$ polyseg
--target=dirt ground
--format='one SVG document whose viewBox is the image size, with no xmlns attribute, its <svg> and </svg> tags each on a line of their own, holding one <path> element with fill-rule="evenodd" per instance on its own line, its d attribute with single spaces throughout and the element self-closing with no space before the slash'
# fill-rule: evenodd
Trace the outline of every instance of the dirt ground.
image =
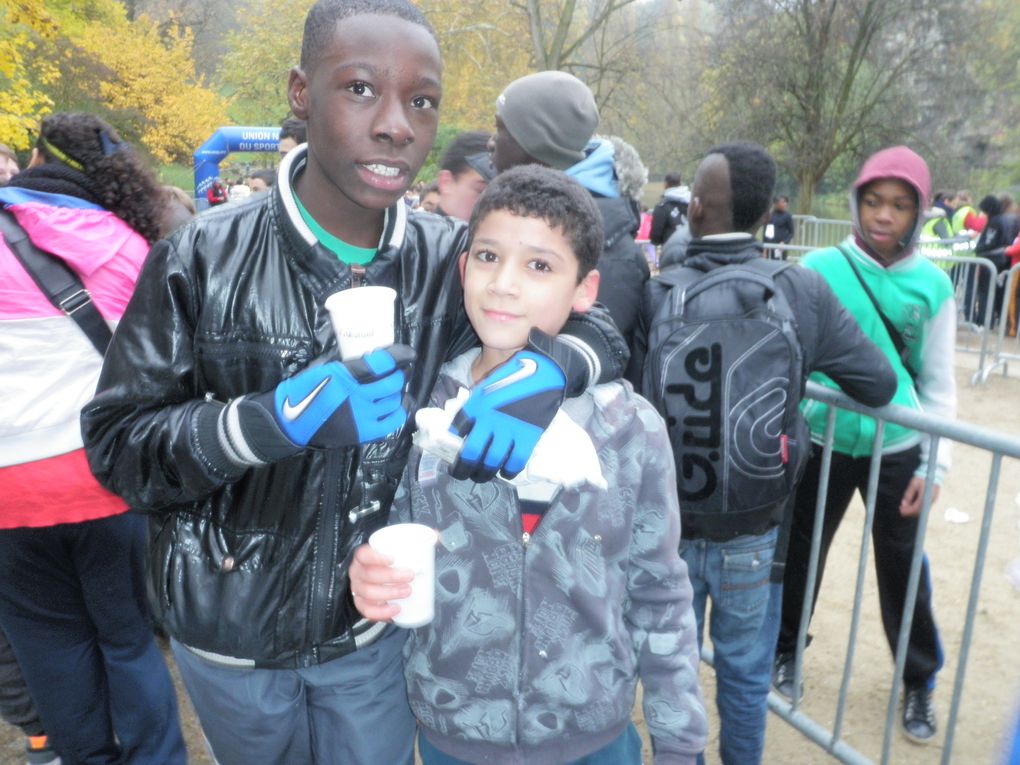
<svg viewBox="0 0 1020 765">
<path fill-rule="evenodd" d="M 1020 692 L 1020 580 L 1015 587 L 1006 575 L 1010 563 L 1020 560 L 1020 468 L 1015 460 L 1004 460 L 997 496 L 955 739 L 952 762 L 964 765 L 1001 763 L 1002 737 L 1015 717 Z M 890 761 L 898 765 L 920 765 L 942 761 L 944 733 L 955 678 L 991 460 L 987 453 L 956 444 L 953 467 L 942 494 L 931 513 L 925 546 L 931 562 L 936 611 L 946 655 L 937 695 L 940 731 L 935 744 L 919 748 L 894 731 Z M 845 656 L 863 512 L 850 511 L 833 547 L 813 627 L 814 642 L 805 657 L 806 699 L 801 709 L 825 725 L 831 725 Z M 879 761 L 893 663 L 880 626 L 874 576 L 869 556 L 869 571 L 843 739 L 867 758 Z M 974 355 L 960 355 L 958 365 L 960 420 L 1020 436 L 1020 363 L 1015 364 L 1009 377 L 994 375 L 984 387 L 971 387 L 968 382 L 976 364 Z M 773 714 L 768 721 L 765 762 L 778 765 L 809 765 L 835 761 Z M 200 729 L 182 690 L 180 707 L 191 759 L 195 765 L 213 765 L 203 747 Z M 0 765 L 23 764 L 23 743 L 16 730 L 0 723 Z M 706 666 L 701 675 L 715 730 L 712 673 Z M 951 508 L 970 516 L 966 523 L 949 523 L 944 514 Z M 718 763 L 716 738 L 709 742 L 707 763 Z M 635 718 L 641 726 L 640 708 L 635 708 Z"/>
</svg>

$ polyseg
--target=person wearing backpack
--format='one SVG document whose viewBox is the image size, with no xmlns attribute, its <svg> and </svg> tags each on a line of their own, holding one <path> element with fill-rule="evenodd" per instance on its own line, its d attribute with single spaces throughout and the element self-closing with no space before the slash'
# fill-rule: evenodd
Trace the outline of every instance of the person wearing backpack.
<svg viewBox="0 0 1020 765">
<path fill-rule="evenodd" d="M 713 601 L 710 634 L 713 643 L 720 724 L 720 755 L 724 765 L 753 765 L 761 761 L 772 658 L 778 624 L 783 522 L 810 445 L 807 430 L 798 408 L 809 372 L 824 371 L 858 401 L 874 407 L 888 403 L 897 385 L 890 363 L 865 336 L 820 275 L 788 263 L 764 259 L 756 235 L 768 213 L 776 176 L 775 162 L 760 145 L 734 142 L 712 148 L 697 170 L 688 215 L 693 237 L 683 261 L 647 283 L 635 346 L 641 377 L 633 382 L 667 420 L 676 466 L 682 525 L 681 555 L 689 567 L 700 641 L 708 597 Z"/>
<path fill-rule="evenodd" d="M 881 150 L 865 162 L 850 194 L 853 234 L 840 245 L 807 254 L 802 265 L 821 275 L 894 367 L 897 379 L 895 404 L 947 418 L 956 417 L 954 354 L 957 315 L 952 283 L 946 273 L 921 255 L 917 246 L 931 187 L 926 161 L 904 145 Z M 804 598 L 817 599 L 829 546 L 855 492 L 866 493 L 877 421 L 866 415 L 840 410 L 837 414 L 815 593 L 805 593 L 827 405 L 810 401 L 804 410 L 816 446 L 795 500 L 774 679 L 776 690 L 788 698 L 794 697 L 794 654 Z M 896 651 L 929 463 L 936 460 L 932 502 L 949 468 L 951 443 L 943 439 L 936 455 L 930 452 L 929 439 L 916 431 L 885 422 L 872 537 L 883 627 L 891 650 Z M 937 731 L 933 695 L 935 674 L 944 662 L 933 613 L 930 571 L 925 558 L 918 590 L 904 671 L 903 731 L 913 742 L 928 743 Z"/>
<path fill-rule="evenodd" d="M 665 244 L 677 228 L 684 225 L 687 219 L 687 214 L 690 197 L 690 190 L 687 186 L 682 184 L 681 175 L 675 171 L 665 175 L 663 196 L 653 211 L 649 239 L 652 244 L 660 246 Z"/>
</svg>

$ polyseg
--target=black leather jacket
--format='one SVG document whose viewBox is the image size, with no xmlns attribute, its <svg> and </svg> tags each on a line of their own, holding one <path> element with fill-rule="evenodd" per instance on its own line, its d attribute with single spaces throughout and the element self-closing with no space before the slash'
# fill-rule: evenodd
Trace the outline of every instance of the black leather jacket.
<svg viewBox="0 0 1020 765">
<path fill-rule="evenodd" d="M 346 568 L 353 550 L 384 523 L 410 447 L 410 424 L 389 438 L 363 447 L 303 453 L 266 467 L 233 474 L 219 469 L 200 439 L 202 426 L 226 401 L 245 394 L 269 390 L 336 343 L 323 302 L 330 293 L 352 286 L 352 270 L 317 243 L 296 209 L 289 183 L 303 167 L 305 152 L 296 149 L 283 163 L 278 184 L 262 197 L 204 214 L 154 246 L 108 353 L 95 399 L 81 413 L 89 464 L 99 480 L 136 509 L 151 513 L 149 584 L 157 615 L 173 637 L 190 647 L 268 667 L 306 667 L 341 656 L 374 639 L 382 627 L 360 620 L 350 599 Z M 412 411 L 427 400 L 441 364 L 476 342 L 464 314 L 456 258 L 464 246 L 464 225 L 433 215 L 408 215 L 402 200 L 388 211 L 379 251 L 360 278 L 364 283 L 394 286 L 399 293 L 396 341 L 414 347 L 419 355 L 408 376 L 408 402 Z M 627 351 L 602 317 L 571 319 L 591 346 L 596 338 L 604 378 L 619 376 Z"/>
</svg>

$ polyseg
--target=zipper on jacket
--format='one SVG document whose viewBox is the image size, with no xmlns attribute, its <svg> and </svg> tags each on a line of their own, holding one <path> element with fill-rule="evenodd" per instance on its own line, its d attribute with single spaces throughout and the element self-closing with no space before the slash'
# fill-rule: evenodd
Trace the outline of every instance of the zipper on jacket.
<svg viewBox="0 0 1020 765">
<path fill-rule="evenodd" d="M 350 265 L 351 277 L 351 288 L 361 287 L 364 283 L 365 271 L 366 271 L 365 266 L 352 264 Z"/>
<path fill-rule="evenodd" d="M 363 518 L 380 510 L 382 504 L 377 500 L 371 500 L 368 504 L 352 510 L 348 514 L 348 522 L 353 525 Z"/>
<path fill-rule="evenodd" d="M 313 658 L 306 659 L 308 666 L 318 662 L 319 644 L 325 639 L 324 626 L 335 607 L 336 601 L 333 590 L 335 557 L 339 535 L 340 515 L 338 511 L 341 477 L 336 467 L 343 456 L 336 449 L 327 453 L 322 503 L 316 522 L 313 551 L 311 588 L 312 592 L 309 614 L 309 643 L 312 647 L 311 654 Z"/>
<path fill-rule="evenodd" d="M 522 530 L 522 545 L 521 570 L 518 599 L 519 624 L 521 628 L 518 630 L 519 662 L 515 695 L 515 721 L 512 745 L 516 750 L 521 746 L 522 708 L 524 677 L 526 662 L 528 631 L 524 628 L 526 616 L 526 606 L 525 597 L 527 578 L 527 556 L 529 551 L 532 534 Z M 512 493 L 516 507 L 516 517 L 521 518 L 521 504 L 517 493 L 514 489 Z"/>
</svg>

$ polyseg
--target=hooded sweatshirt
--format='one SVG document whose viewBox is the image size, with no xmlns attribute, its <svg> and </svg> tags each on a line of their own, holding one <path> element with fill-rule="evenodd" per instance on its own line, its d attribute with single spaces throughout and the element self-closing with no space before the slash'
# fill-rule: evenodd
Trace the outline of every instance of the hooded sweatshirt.
<svg viewBox="0 0 1020 765">
<path fill-rule="evenodd" d="M 628 384 L 612 383 L 594 387 L 563 405 L 562 411 L 590 436 L 609 488 L 601 491 L 587 485 L 558 491 L 533 533 L 522 533 L 521 502 L 510 482 L 498 481 L 482 484 L 453 479 L 440 459 L 414 448 L 393 505 L 391 522 L 413 520 L 441 531 L 435 560 L 436 619 L 411 633 L 404 649 L 408 699 L 424 735 L 440 750 L 463 761 L 494 765 L 551 765 L 576 760 L 605 746 L 629 724 L 638 679 L 656 765 L 692 765 L 704 748 L 707 722 L 697 678 L 698 654 L 691 586 L 684 561 L 679 557 L 680 521 L 674 468 L 664 421 Z M 442 406 L 462 387 L 471 386 L 470 368 L 478 351 L 470 351 L 445 364 L 430 398 L 433 406 Z"/>
<path fill-rule="evenodd" d="M 841 245 L 880 304 L 883 312 L 900 334 L 908 351 L 907 364 L 916 374 L 916 380 L 911 377 L 877 311 L 845 257 L 837 247 L 808 253 L 801 264 L 819 272 L 858 322 L 863 332 L 885 353 L 897 374 L 898 386 L 892 403 L 948 418 L 956 418 L 956 390 L 954 372 L 956 309 L 952 284 L 945 272 L 923 257 L 916 247 L 924 224 L 923 210 L 929 206 L 930 178 L 925 160 L 903 145 L 880 151 L 866 161 L 849 194 L 854 233 Z M 888 266 L 868 247 L 862 232 L 858 205 L 861 189 L 880 179 L 900 179 L 916 191 L 918 213 L 914 226 L 900 244 L 900 256 Z M 877 424 L 872 417 L 841 410 L 836 415 L 835 451 L 857 457 L 870 455 Z M 925 476 L 930 459 L 928 438 L 915 431 L 890 423 L 885 424 L 882 453 L 895 453 L 921 444 L 921 461 L 915 475 Z M 827 405 L 807 400 L 804 411 L 814 440 L 820 444 L 824 433 Z M 951 442 L 941 441 L 937 460 L 936 481 L 941 484 L 950 463 Z M 823 374 L 813 374 L 810 379 L 833 388 L 838 386 Z"/>
<path fill-rule="evenodd" d="M 601 278 L 598 300 L 607 308 L 621 333 L 630 346 L 640 307 L 643 286 L 651 274 L 642 249 L 634 240 L 640 224 L 639 208 L 636 202 L 620 192 L 614 145 L 610 140 L 595 138 L 587 144 L 585 158 L 565 171 L 591 193 L 602 218 L 605 237 L 602 254 L 597 265 Z"/>
<path fill-rule="evenodd" d="M 618 198 L 620 194 L 615 163 L 615 154 L 613 145 L 609 140 L 593 139 L 585 148 L 586 157 L 574 165 L 566 169 L 565 173 L 576 180 L 590 192 L 597 197 L 611 198 Z"/>
</svg>

